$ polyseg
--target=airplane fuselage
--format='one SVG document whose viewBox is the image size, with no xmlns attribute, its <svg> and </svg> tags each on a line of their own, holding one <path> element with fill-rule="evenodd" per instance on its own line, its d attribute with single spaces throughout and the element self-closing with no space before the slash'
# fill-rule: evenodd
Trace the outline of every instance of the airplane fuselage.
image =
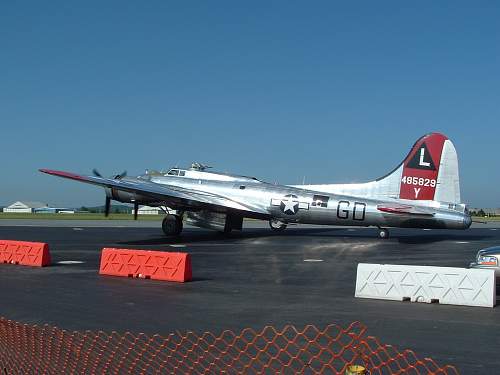
<svg viewBox="0 0 500 375">
<path fill-rule="evenodd" d="M 434 207 L 434 214 L 417 217 L 413 215 L 399 214 L 391 214 L 380 211 L 378 207 L 388 201 L 377 200 L 343 195 L 329 194 L 283 185 L 276 185 L 245 177 L 235 178 L 231 181 L 224 181 L 171 176 L 150 177 L 150 181 L 161 185 L 176 186 L 186 189 L 192 189 L 226 197 L 238 202 L 248 202 L 269 213 L 269 218 L 277 219 L 285 223 L 298 223 L 309 224 L 396 227 L 457 229 L 467 229 L 470 225 L 470 217 L 462 208 Z M 405 200 L 394 199 L 393 202 L 405 204 Z"/>
</svg>

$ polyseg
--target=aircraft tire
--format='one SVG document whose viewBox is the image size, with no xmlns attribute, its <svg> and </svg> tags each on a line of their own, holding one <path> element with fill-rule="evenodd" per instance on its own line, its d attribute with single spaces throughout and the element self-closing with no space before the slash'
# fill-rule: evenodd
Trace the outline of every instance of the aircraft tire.
<svg viewBox="0 0 500 375">
<path fill-rule="evenodd" d="M 389 237 L 389 231 L 386 229 L 380 229 L 379 233 L 379 237 L 382 239 L 388 239 Z"/>
<path fill-rule="evenodd" d="M 178 236 L 182 231 L 183 227 L 183 223 L 181 217 L 176 215 L 169 214 L 163 219 L 162 224 L 162 229 L 165 235 L 168 236 Z"/>
<path fill-rule="evenodd" d="M 286 229 L 287 226 L 288 225 L 278 220 L 273 220 L 272 218 L 269 222 L 269 225 L 272 230 L 276 232 L 280 232 Z"/>
</svg>

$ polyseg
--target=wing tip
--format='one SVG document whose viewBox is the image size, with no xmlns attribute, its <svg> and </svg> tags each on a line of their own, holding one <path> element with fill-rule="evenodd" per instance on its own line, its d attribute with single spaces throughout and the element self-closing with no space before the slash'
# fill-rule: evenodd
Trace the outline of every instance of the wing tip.
<svg viewBox="0 0 500 375">
<path fill-rule="evenodd" d="M 79 175 L 73 173 L 42 168 L 38 170 L 43 173 L 60 177 L 68 178 L 76 180 L 85 180 L 85 178 Z"/>
</svg>

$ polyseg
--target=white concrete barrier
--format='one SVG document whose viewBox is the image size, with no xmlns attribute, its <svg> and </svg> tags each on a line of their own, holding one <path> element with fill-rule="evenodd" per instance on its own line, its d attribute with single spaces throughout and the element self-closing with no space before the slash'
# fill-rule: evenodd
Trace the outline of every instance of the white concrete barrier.
<svg viewBox="0 0 500 375">
<path fill-rule="evenodd" d="M 359 263 L 357 271 L 355 297 L 405 301 L 433 303 L 487 307 L 494 307 L 496 303 L 496 284 L 494 270 L 443 267 L 375 264 L 369 264 Z"/>
</svg>

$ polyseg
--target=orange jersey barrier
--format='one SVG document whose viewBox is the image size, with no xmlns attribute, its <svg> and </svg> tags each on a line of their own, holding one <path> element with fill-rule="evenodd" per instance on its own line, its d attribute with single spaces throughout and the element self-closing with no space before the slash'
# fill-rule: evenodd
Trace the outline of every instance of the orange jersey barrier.
<svg viewBox="0 0 500 375">
<path fill-rule="evenodd" d="M 126 332 L 122 335 L 116 332 L 68 331 L 55 327 L 27 325 L 0 318 L 0 368 L 7 374 L 222 374 L 330 374 L 345 375 L 348 368 L 354 364 L 362 366 L 372 375 L 431 374 L 450 375 L 459 373 L 452 365 L 440 366 L 432 359 L 419 357 L 411 350 L 400 351 L 391 345 L 383 344 L 375 338 L 366 335 L 366 327 L 355 321 L 347 327 L 331 324 L 319 328 L 313 325 L 298 328 L 294 326 L 275 327 L 269 326 L 256 330 L 248 328 L 235 332 L 228 330 L 217 333 L 178 332 L 165 336 Z"/>
<path fill-rule="evenodd" d="M 48 244 L 37 242 L 14 241 L 8 240 L 0 240 L 0 262 L 3 263 L 42 267 L 50 265 L 51 259 Z"/>
<path fill-rule="evenodd" d="M 191 281 L 192 277 L 191 259 L 189 254 L 185 253 L 156 251 L 139 250 L 129 249 L 105 248 L 102 250 L 99 274 L 105 275 L 145 278 L 157 280 L 181 282 Z"/>
</svg>

